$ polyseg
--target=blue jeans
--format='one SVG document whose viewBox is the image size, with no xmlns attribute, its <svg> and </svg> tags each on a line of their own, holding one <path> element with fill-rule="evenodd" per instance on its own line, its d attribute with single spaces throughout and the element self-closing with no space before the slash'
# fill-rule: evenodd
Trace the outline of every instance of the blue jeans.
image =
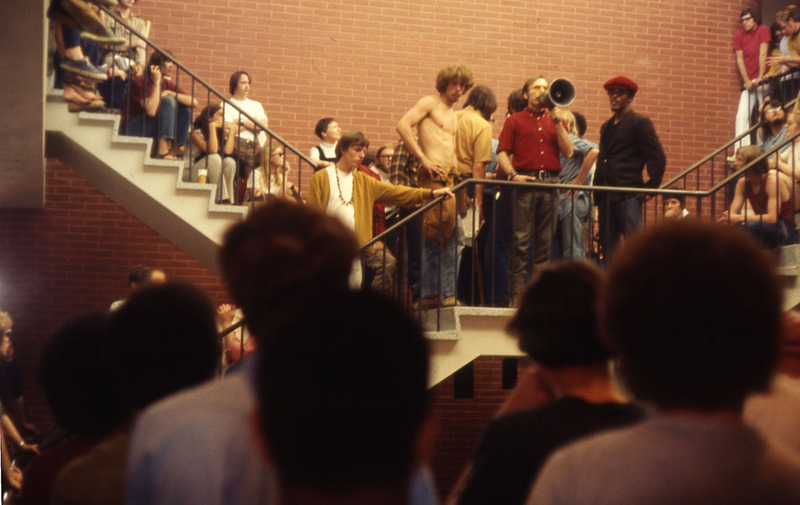
<svg viewBox="0 0 800 505">
<path fill-rule="evenodd" d="M 599 242 L 606 264 L 610 260 L 619 244 L 621 238 L 630 234 L 641 228 L 642 224 L 642 203 L 635 195 L 622 200 L 610 201 L 610 197 L 604 197 L 599 206 Z"/>
<path fill-rule="evenodd" d="M 566 193 L 562 192 L 559 197 L 558 219 L 556 229 L 556 246 L 553 254 L 556 259 L 565 258 L 584 258 L 586 254 L 584 236 L 584 231 L 590 208 L 589 197 L 583 192 L 577 192 L 572 200 L 566 197 Z"/>
<path fill-rule="evenodd" d="M 511 188 L 499 188 L 499 196 L 495 200 L 496 188 L 492 187 L 492 192 L 484 192 L 483 205 L 483 211 L 485 222 L 478 236 L 478 244 L 484 278 L 484 295 L 487 306 L 507 306 L 509 301 L 509 252 L 512 230 Z"/>
<path fill-rule="evenodd" d="M 777 224 L 771 224 L 756 222 L 748 222 L 743 224 L 750 234 L 764 246 L 770 249 L 776 249 L 781 246 L 790 243 L 786 225 L 783 221 L 779 220 Z"/>
<path fill-rule="evenodd" d="M 192 108 L 181 104 L 173 96 L 165 96 L 161 98 L 160 105 L 155 116 L 140 115 L 128 121 L 123 134 L 132 136 L 152 137 L 155 141 L 164 138 L 175 141 L 175 145 L 180 146 L 187 145 L 188 141 L 189 128 L 192 117 Z"/>
<path fill-rule="evenodd" d="M 460 260 L 460 250 L 458 246 L 464 242 L 464 234 L 459 216 L 457 215 L 455 229 L 449 241 L 444 247 L 440 247 L 439 242 L 423 240 L 422 248 L 421 275 L 421 298 L 440 297 L 444 298 L 456 295 L 457 266 Z M 439 289 L 439 263 L 441 257 L 441 291 Z"/>
</svg>

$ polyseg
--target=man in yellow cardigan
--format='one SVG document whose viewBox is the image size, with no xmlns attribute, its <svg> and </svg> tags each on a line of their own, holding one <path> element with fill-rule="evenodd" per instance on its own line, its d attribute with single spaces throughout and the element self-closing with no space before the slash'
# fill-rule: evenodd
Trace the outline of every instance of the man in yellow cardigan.
<svg viewBox="0 0 800 505">
<path fill-rule="evenodd" d="M 366 153 L 370 143 L 362 132 L 348 132 L 342 136 L 335 148 L 337 163 L 317 172 L 312 176 L 307 197 L 308 204 L 326 213 L 339 217 L 343 222 L 354 230 L 359 242 L 363 244 L 372 238 L 373 216 L 373 206 L 375 202 L 384 203 L 388 205 L 401 205 L 425 203 L 440 196 L 454 197 L 448 188 L 434 190 L 387 184 L 377 180 L 357 170 Z M 361 287 L 361 263 L 357 261 L 354 267 L 350 282 L 352 287 Z M 365 255 L 373 254 L 370 249 Z"/>
</svg>

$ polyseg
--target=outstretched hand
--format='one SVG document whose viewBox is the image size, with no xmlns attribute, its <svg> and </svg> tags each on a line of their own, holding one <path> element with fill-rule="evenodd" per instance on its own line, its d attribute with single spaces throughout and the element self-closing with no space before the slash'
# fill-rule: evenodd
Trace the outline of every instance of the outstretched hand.
<svg viewBox="0 0 800 505">
<path fill-rule="evenodd" d="M 439 197 L 442 196 L 446 196 L 446 199 L 448 199 L 455 196 L 450 190 L 449 188 L 442 188 L 433 191 L 433 195 L 434 199 Z"/>
</svg>

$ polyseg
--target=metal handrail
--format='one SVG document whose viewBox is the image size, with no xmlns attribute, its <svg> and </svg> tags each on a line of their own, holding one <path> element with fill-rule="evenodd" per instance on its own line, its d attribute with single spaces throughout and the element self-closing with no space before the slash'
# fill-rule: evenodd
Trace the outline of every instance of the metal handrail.
<svg viewBox="0 0 800 505">
<path fill-rule="evenodd" d="M 276 141 L 296 155 L 297 155 L 299 160 L 303 161 L 313 168 L 317 165 L 314 162 L 292 145 L 274 132 L 258 120 L 237 106 L 224 96 L 212 86 L 172 56 L 170 56 L 170 60 L 175 64 L 177 68 L 185 73 L 192 78 L 193 82 L 198 82 L 203 86 L 212 94 L 225 103 L 225 107 L 232 107 L 245 117 L 256 125 L 260 130 L 265 132 L 271 139 Z M 154 51 L 164 54 L 169 52 L 152 42 L 142 34 L 133 29 L 130 25 L 119 19 L 114 16 L 114 21 L 122 25 L 130 32 L 131 36 L 135 36 L 145 41 L 148 47 L 152 47 Z M 298 166 L 298 186 L 301 186 L 302 176 L 302 166 Z M 108 15 L 112 17 L 112 13 L 104 6 L 98 5 L 98 7 Z M 193 86 L 191 96 L 195 96 Z"/>
<path fill-rule="evenodd" d="M 738 142 L 747 137 L 762 125 L 757 123 L 744 132 L 725 143 L 720 147 L 713 151 L 685 170 L 671 179 L 661 185 L 662 188 L 666 188 L 689 176 L 693 172 L 697 170 L 702 166 Z M 789 71 L 770 77 L 765 83 L 759 86 L 767 86 L 788 76 L 794 74 L 798 74 L 798 70 Z M 794 107 L 797 102 L 797 97 L 787 103 L 784 107 Z"/>
</svg>

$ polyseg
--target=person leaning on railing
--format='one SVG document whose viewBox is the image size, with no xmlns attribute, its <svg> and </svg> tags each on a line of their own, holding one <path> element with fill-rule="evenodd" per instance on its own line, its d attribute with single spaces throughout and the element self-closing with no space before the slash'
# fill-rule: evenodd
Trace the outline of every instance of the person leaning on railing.
<svg viewBox="0 0 800 505">
<path fill-rule="evenodd" d="M 156 52 L 151 55 L 144 72 L 132 79 L 121 110 L 121 123 L 124 135 L 150 137 L 157 141 L 157 154 L 160 159 L 180 160 L 188 142 L 189 127 L 192 120 L 192 107 L 198 106 L 198 101 L 183 91 L 171 77 L 175 66 L 170 55 Z"/>
<path fill-rule="evenodd" d="M 791 192 L 787 184 L 783 183 L 777 171 L 769 169 L 765 158 L 748 169 L 744 177 L 740 178 L 736 185 L 734 197 L 729 210 L 724 212 L 719 221 L 743 226 L 760 242 L 766 247 L 775 248 L 795 242 L 795 236 Z M 735 165 L 737 171 L 762 156 L 765 151 L 759 146 L 744 146 L 737 151 Z"/>
<path fill-rule="evenodd" d="M 192 134 L 192 140 L 198 151 L 193 161 L 189 181 L 194 182 L 206 182 L 218 185 L 215 198 L 216 203 L 232 203 L 234 199 L 234 179 L 236 172 L 236 161 L 232 156 L 235 138 L 233 132 L 235 125 L 223 121 L 222 108 L 218 105 L 209 105 L 203 109 L 194 122 Z M 206 171 L 206 177 L 200 178 L 202 169 Z M 186 180 L 186 172 L 183 179 Z"/>
</svg>

